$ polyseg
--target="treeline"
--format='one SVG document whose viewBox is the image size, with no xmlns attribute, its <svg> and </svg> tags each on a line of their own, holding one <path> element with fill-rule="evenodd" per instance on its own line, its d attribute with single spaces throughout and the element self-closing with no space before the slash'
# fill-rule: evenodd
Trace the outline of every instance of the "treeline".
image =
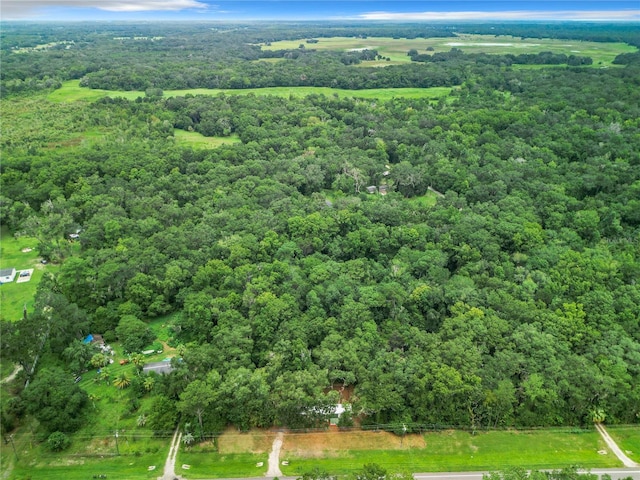
<svg viewBox="0 0 640 480">
<path fill-rule="evenodd" d="M 351 89 L 451 86 L 459 85 L 467 76 L 462 65 L 414 65 L 390 66 L 383 69 L 377 68 L 350 68 L 351 64 L 360 63 L 363 54 L 308 53 L 279 63 L 255 62 L 245 62 L 234 64 L 232 68 L 217 67 L 212 73 L 211 67 L 184 69 L 177 65 L 161 66 L 117 67 L 88 74 L 81 81 L 81 86 L 104 89 L 119 90 L 144 90 L 151 87 L 166 89 L 205 88 L 230 88 L 235 89 L 286 86 L 312 86 Z"/>
<path fill-rule="evenodd" d="M 274 424 L 303 428 L 320 424 L 337 400 L 331 386 L 351 389 L 353 412 L 363 424 L 440 424 L 485 427 L 587 424 L 594 419 L 625 423 L 638 422 L 640 370 L 639 152 L 640 72 L 635 68 L 508 71 L 489 65 L 447 99 L 434 103 L 424 99 L 367 100 L 318 95 L 301 98 L 238 96 L 114 99 L 65 107 L 39 104 L 38 119 L 51 119 L 51 126 L 33 133 L 23 121 L 2 140 L 1 189 L 2 223 L 40 238 L 39 253 L 61 264 L 57 276 L 41 286 L 36 309 L 27 319 L 3 325 L 2 355 L 31 366 L 35 338 L 46 338 L 45 351 L 65 369 L 71 364 L 65 351 L 86 333 L 103 333 L 108 342 L 145 334 L 140 321 L 175 312 L 172 344 L 181 346 L 182 360 L 146 390 L 142 375 L 128 391 L 132 401 L 150 394 L 149 426 L 157 431 L 170 430 L 180 417 L 199 425 L 199 433 L 215 431 L 230 423 L 243 429 Z M 238 135 L 241 144 L 195 151 L 175 143 L 173 128 L 192 129 L 207 135 Z M 59 149 L 51 146 L 62 127 L 73 137 L 89 130 L 102 132 L 105 140 Z M 81 252 L 69 257 L 68 234 L 80 230 Z M 44 388 L 60 376 L 36 370 L 33 381 Z M 18 418 L 33 400 L 28 394 L 6 414 Z M 4 103 L 7 118 L 20 118 L 22 102 Z M 386 186 L 386 196 L 365 193 L 368 186 Z M 429 72 L 423 64 L 394 72 Z M 430 187 L 444 196 L 431 198 Z"/>
<path fill-rule="evenodd" d="M 532 22 L 530 23 L 503 23 L 457 26 L 460 32 L 487 35 L 511 35 L 516 37 L 529 38 L 573 39 L 597 42 L 622 42 L 640 47 L 640 35 L 635 24 L 627 22 L 597 23 L 585 22 Z"/>
<path fill-rule="evenodd" d="M 463 60 L 472 61 L 478 64 L 487 64 L 505 66 L 510 66 L 515 64 L 530 65 L 563 65 L 576 66 L 591 65 L 594 61 L 589 57 L 562 54 L 556 54 L 548 51 L 535 54 L 505 54 L 501 55 L 481 53 L 477 54 L 465 54 L 461 49 L 453 48 L 448 52 L 440 52 L 432 54 L 420 54 L 415 50 L 408 51 L 408 54 L 414 62 L 447 62 Z"/>
</svg>

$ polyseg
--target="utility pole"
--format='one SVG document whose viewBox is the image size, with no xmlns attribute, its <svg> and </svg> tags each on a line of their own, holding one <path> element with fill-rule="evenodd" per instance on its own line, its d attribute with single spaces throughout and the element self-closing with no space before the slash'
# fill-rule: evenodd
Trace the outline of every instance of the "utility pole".
<svg viewBox="0 0 640 480">
<path fill-rule="evenodd" d="M 118 442 L 118 438 L 119 434 L 117 429 L 115 432 L 115 437 L 116 451 L 118 456 L 120 455 L 119 451 Z"/>
<path fill-rule="evenodd" d="M 17 452 L 13 438 L 13 434 L 11 434 L 10 436 L 9 434 L 9 439 L 12 445 L 16 460 L 17 461 L 19 460 Z"/>
</svg>

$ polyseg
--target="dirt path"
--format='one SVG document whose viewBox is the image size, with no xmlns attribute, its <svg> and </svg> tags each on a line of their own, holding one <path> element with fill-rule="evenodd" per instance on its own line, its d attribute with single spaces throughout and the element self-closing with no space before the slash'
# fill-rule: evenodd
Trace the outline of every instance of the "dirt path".
<svg viewBox="0 0 640 480">
<path fill-rule="evenodd" d="M 606 430 L 603 425 L 595 423 L 595 426 L 604 440 L 612 451 L 623 464 L 626 467 L 636 467 L 640 466 L 639 464 L 633 461 L 626 456 L 611 437 Z"/>
<path fill-rule="evenodd" d="M 23 367 L 20 365 L 16 365 L 16 366 L 11 374 L 0 381 L 0 383 L 4 384 L 5 383 L 11 382 L 22 369 Z"/>
<path fill-rule="evenodd" d="M 269 455 L 268 464 L 268 470 L 266 474 L 267 477 L 282 477 L 283 475 L 279 467 L 279 461 L 281 446 L 282 448 L 284 434 L 281 432 L 279 432 L 274 440 L 271 451 Z"/>
<path fill-rule="evenodd" d="M 181 477 L 175 476 L 175 464 L 176 458 L 180 444 L 182 433 L 179 433 L 179 429 L 176 429 L 171 444 L 168 456 L 165 465 L 164 469 L 164 473 L 162 477 L 158 477 L 158 480 L 173 480 Z"/>
</svg>

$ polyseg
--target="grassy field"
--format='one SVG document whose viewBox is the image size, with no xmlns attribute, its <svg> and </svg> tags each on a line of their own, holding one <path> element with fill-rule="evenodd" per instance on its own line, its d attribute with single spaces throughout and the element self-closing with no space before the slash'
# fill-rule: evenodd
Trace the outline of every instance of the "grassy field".
<svg viewBox="0 0 640 480">
<path fill-rule="evenodd" d="M 411 198 L 406 200 L 415 208 L 428 208 L 433 206 L 436 204 L 438 196 L 435 192 L 427 191 L 424 195 Z"/>
<path fill-rule="evenodd" d="M 268 453 L 260 454 L 221 454 L 213 452 L 184 452 L 181 450 L 177 457 L 175 473 L 191 479 L 206 478 L 225 478 L 258 477 L 264 476 L 268 467 Z M 189 469 L 183 469 L 182 465 L 188 465 Z M 257 465 L 262 462 L 262 466 Z"/>
<path fill-rule="evenodd" d="M 620 466 L 613 453 L 599 454 L 599 450 L 606 450 L 605 444 L 595 431 L 580 434 L 558 431 L 516 432 L 512 431 L 480 433 L 474 436 L 466 432 L 449 431 L 416 436 L 407 436 L 402 443 L 399 437 L 380 432 L 352 432 L 348 450 L 340 450 L 343 442 L 333 436 L 340 433 L 322 433 L 291 435 L 285 437 L 281 458 L 290 462 L 288 466 L 281 467 L 284 475 L 298 475 L 317 467 L 334 474 L 348 474 L 368 463 L 376 463 L 391 471 L 406 471 L 410 472 L 488 470 L 514 466 L 522 466 L 532 468 L 558 468 L 574 465 L 586 467 L 609 467 Z"/>
<path fill-rule="evenodd" d="M 321 50 L 333 50 L 376 49 L 383 57 L 389 57 L 391 61 L 362 62 L 361 66 L 373 65 L 385 65 L 410 62 L 407 52 L 411 49 L 416 49 L 420 53 L 430 53 L 425 50 L 431 46 L 433 53 L 446 52 L 455 47 L 469 53 L 507 54 L 536 53 L 546 51 L 592 57 L 594 66 L 610 65 L 617 54 L 635 52 L 637 48 L 623 43 L 607 43 L 554 39 L 520 39 L 520 37 L 461 34 L 454 38 L 438 38 L 396 39 L 389 37 L 370 37 L 365 39 L 350 37 L 319 38 L 316 44 L 306 44 L 304 39 L 298 40 L 274 42 L 270 46 L 261 45 L 264 50 L 296 49 L 303 43 L 305 48 Z"/>
<path fill-rule="evenodd" d="M 190 132 L 179 129 L 174 129 L 174 135 L 178 143 L 196 148 L 215 148 L 225 144 L 229 144 L 240 143 L 241 141 L 238 137 L 234 135 L 227 137 L 206 137 L 197 132 Z"/>
<path fill-rule="evenodd" d="M 327 87 L 271 87 L 267 88 L 245 89 L 201 89 L 169 90 L 164 92 L 165 97 L 183 96 L 187 94 L 196 95 L 217 95 L 222 93 L 230 95 L 270 95 L 282 97 L 296 96 L 300 97 L 315 94 L 334 95 L 372 99 L 389 99 L 394 97 L 415 98 L 427 98 L 435 100 L 448 96 L 452 89 L 448 87 L 418 88 L 401 88 L 379 89 L 353 90 L 336 89 Z M 50 93 L 46 98 L 53 102 L 71 102 L 81 100 L 92 101 L 106 96 L 115 97 L 122 97 L 132 100 L 144 96 L 144 92 L 134 91 L 112 91 L 84 88 L 79 86 L 79 80 L 72 80 L 63 83 L 61 88 Z"/>
<path fill-rule="evenodd" d="M 556 469 L 573 465 L 588 468 L 616 467 L 621 465 L 595 431 L 575 432 L 568 430 L 482 432 L 472 436 L 469 432 L 449 431 L 410 435 L 402 438 L 386 432 L 344 432 L 286 433 L 280 458 L 290 464 L 281 466 L 284 475 L 296 476 L 316 468 L 321 468 L 332 474 L 350 474 L 368 463 L 376 463 L 390 471 L 399 472 L 492 470 L 513 466 Z M 20 461 L 15 462 L 10 448 L 3 444 L 3 467 L 12 461 L 15 465 L 11 479 L 32 478 L 65 479 L 87 478 L 94 474 L 106 474 L 111 478 L 143 479 L 156 477 L 164 464 L 170 442 L 169 438 L 154 438 L 140 430 L 124 428 L 121 421 L 119 443 L 120 456 L 116 456 L 115 439 L 112 432 L 84 437 L 82 431 L 75 436 L 71 450 L 62 455 L 53 455 L 34 443 L 31 434 L 18 435 L 15 440 Z M 217 438 L 217 448 L 211 441 L 187 449 L 182 444 L 176 460 L 176 474 L 192 478 L 223 478 L 264 476 L 268 466 L 268 455 L 276 433 L 261 431 L 242 433 L 231 430 Z M 637 445 L 638 429 L 634 427 L 610 429 L 615 438 L 626 438 L 630 441 L 623 446 Z M 148 466 L 156 466 L 156 471 L 148 472 Z"/>
<path fill-rule="evenodd" d="M 176 473 L 184 475 L 190 478 L 223 478 L 264 476 L 268 467 L 268 457 L 276 433 L 265 431 L 253 431 L 249 433 L 240 433 L 233 429 L 230 429 L 216 439 L 217 449 L 210 441 L 186 451 L 183 447 L 178 455 Z M 190 465 L 189 469 L 181 469 L 183 464 Z M 263 466 L 257 466 L 260 462 Z"/>
<path fill-rule="evenodd" d="M 73 457 L 66 457 L 62 459 L 58 456 L 44 455 L 27 464 L 22 461 L 15 462 L 11 474 L 8 478 L 12 480 L 35 479 L 60 480 L 84 480 L 95 478 L 94 475 L 106 474 L 108 479 L 127 479 L 131 480 L 146 479 L 155 479 L 162 474 L 167 453 L 169 440 L 166 449 L 155 454 L 146 454 L 142 456 L 129 455 L 113 456 Z M 156 466 L 154 470 L 150 471 L 149 466 Z M 11 450 L 2 453 L 12 454 Z"/>
<path fill-rule="evenodd" d="M 25 237 L 15 238 L 4 225 L 0 231 L 0 268 L 14 268 L 18 271 L 29 269 L 34 269 L 29 282 L 17 283 L 17 275 L 14 282 L 0 285 L 0 319 L 15 321 L 22 317 L 24 305 L 30 313 L 33 308 L 34 298 L 37 286 L 45 271 L 55 271 L 57 266 L 51 264 L 45 265 L 41 264 L 37 249 L 38 240 L 31 237 Z"/>
<path fill-rule="evenodd" d="M 607 430 L 611 436 L 626 455 L 633 460 L 640 463 L 640 426 L 637 425 L 633 426 L 606 426 Z"/>
</svg>

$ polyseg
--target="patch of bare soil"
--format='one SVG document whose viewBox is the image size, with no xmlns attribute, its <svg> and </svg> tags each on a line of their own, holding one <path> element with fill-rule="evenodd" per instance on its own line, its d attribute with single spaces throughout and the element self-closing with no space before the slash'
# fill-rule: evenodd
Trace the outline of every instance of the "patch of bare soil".
<svg viewBox="0 0 640 480">
<path fill-rule="evenodd" d="M 222 454 L 244 453 L 248 452 L 255 453 L 267 453 L 271 451 L 274 439 L 276 438 L 276 433 L 272 432 L 258 431 L 252 431 L 245 433 L 238 432 L 236 429 L 227 429 L 218 439 L 218 451 Z"/>
<path fill-rule="evenodd" d="M 163 352 L 168 353 L 174 353 L 178 350 L 175 348 L 170 346 L 164 341 L 160 341 L 160 342 L 163 346 Z"/>
<path fill-rule="evenodd" d="M 426 446 L 423 436 L 418 434 L 406 435 L 402 441 L 399 436 L 386 432 L 341 431 L 337 432 L 330 431 L 326 432 L 302 433 L 289 433 L 285 435 L 282 449 L 283 453 L 293 454 L 297 456 L 314 458 L 320 456 L 326 456 L 333 451 L 350 450 L 379 450 L 421 448 Z"/>
<path fill-rule="evenodd" d="M 84 454 L 99 455 L 112 455 L 115 451 L 115 439 L 110 436 L 109 437 L 97 438 L 92 439 L 85 444 Z"/>
<path fill-rule="evenodd" d="M 48 463 L 49 466 L 56 467 L 60 467 L 76 465 L 82 465 L 85 463 L 84 459 L 63 458 L 65 459 L 59 459 L 53 460 Z"/>
</svg>

